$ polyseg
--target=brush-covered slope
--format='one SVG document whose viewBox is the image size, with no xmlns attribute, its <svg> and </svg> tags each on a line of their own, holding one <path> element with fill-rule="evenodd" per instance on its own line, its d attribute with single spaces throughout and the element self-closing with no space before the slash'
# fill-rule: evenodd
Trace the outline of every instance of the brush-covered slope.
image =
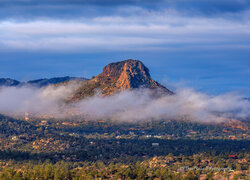
<svg viewBox="0 0 250 180">
<path fill-rule="evenodd" d="M 115 93 L 129 89 L 145 88 L 152 89 L 159 89 L 163 92 L 167 94 L 173 94 L 172 92 L 151 78 L 149 70 L 141 61 L 137 60 L 132 60 L 127 60 L 109 64 L 103 68 L 103 72 L 94 78 L 90 80 L 83 83 L 83 84 L 77 91 L 73 98 L 75 100 L 83 99 L 84 97 L 93 96 L 96 92 L 100 91 L 104 95 L 111 95 Z"/>
</svg>

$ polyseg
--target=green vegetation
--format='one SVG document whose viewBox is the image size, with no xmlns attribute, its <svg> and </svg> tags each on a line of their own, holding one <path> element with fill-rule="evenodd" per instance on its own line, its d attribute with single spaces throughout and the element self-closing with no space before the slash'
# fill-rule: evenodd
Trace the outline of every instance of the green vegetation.
<svg viewBox="0 0 250 180">
<path fill-rule="evenodd" d="M 97 178 L 108 179 L 200 179 L 210 179 L 215 178 L 220 179 L 229 177 L 232 179 L 247 179 L 247 174 L 249 174 L 249 153 L 250 149 L 249 134 L 249 122 L 232 122 L 225 124 L 204 124 L 176 121 L 162 121 L 138 123 L 116 123 L 108 120 L 102 121 L 88 121 L 77 118 L 62 120 L 39 118 L 16 119 L 0 116 L 0 179 L 93 179 Z"/>
<path fill-rule="evenodd" d="M 118 163 L 114 161 L 109 163 L 105 163 L 99 160 L 95 162 L 85 162 L 59 161 L 54 163 L 48 160 L 44 162 L 30 161 L 26 161 L 20 162 L 11 160 L 5 162 L 1 162 L 0 179 L 6 180 L 19 179 L 66 179 L 99 179 L 97 178 L 106 179 L 161 179 L 197 179 L 205 176 L 207 179 L 227 177 L 232 177 L 236 178 L 247 179 L 247 173 L 249 156 L 245 154 L 239 154 L 240 159 L 231 159 L 227 156 L 223 155 L 216 156 L 209 154 L 200 154 L 189 156 L 174 156 L 170 154 L 167 156 L 163 156 L 151 158 L 143 161 L 139 161 L 136 163 Z M 237 166 L 242 169 L 238 171 Z"/>
</svg>

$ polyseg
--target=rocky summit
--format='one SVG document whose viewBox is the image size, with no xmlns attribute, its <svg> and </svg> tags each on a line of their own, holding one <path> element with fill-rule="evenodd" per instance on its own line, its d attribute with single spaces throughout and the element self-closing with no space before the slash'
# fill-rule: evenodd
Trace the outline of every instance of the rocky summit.
<svg viewBox="0 0 250 180">
<path fill-rule="evenodd" d="M 126 60 L 114 63 L 111 63 L 104 67 L 102 73 L 88 81 L 85 81 L 81 87 L 77 91 L 73 98 L 74 99 L 81 99 L 85 97 L 91 96 L 99 91 L 103 95 L 111 95 L 118 92 L 130 89 L 134 89 L 143 88 L 159 90 L 166 94 L 174 94 L 172 92 L 162 85 L 151 78 L 149 70 L 141 61 L 129 59 L 130 60 Z"/>
</svg>

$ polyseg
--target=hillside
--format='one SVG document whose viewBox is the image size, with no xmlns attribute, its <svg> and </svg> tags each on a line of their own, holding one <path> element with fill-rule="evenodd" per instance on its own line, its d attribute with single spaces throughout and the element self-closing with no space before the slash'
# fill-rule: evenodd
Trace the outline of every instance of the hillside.
<svg viewBox="0 0 250 180">
<path fill-rule="evenodd" d="M 74 77 L 64 76 L 66 77 L 62 77 L 46 78 L 32 80 L 25 82 L 21 82 L 13 79 L 7 78 L 0 78 L 0 87 L 12 87 L 19 86 L 17 87 L 26 86 L 43 87 L 51 85 L 58 84 L 71 81 L 78 81 L 82 82 L 88 79 L 81 77 Z"/>
<path fill-rule="evenodd" d="M 7 78 L 0 78 L 0 87 L 3 86 L 17 86 L 21 83 L 18 81 L 13 79 Z"/>
<path fill-rule="evenodd" d="M 48 78 L 33 80 L 26 82 L 26 84 L 38 87 L 42 87 L 50 85 L 57 84 L 65 82 L 74 81 L 72 80 L 76 81 L 74 80 L 78 81 L 82 81 L 80 82 L 87 80 L 86 78 L 76 77 L 72 77 L 67 76 L 63 77 L 58 77 L 47 79 Z"/>
</svg>

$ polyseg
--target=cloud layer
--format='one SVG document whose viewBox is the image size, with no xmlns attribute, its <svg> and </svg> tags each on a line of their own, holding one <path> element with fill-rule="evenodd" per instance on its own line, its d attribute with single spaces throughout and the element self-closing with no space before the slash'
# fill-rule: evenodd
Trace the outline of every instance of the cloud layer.
<svg viewBox="0 0 250 180">
<path fill-rule="evenodd" d="M 185 17 L 174 11 L 152 12 L 142 10 L 138 10 L 138 14 L 125 17 L 119 16 L 107 16 L 97 17 L 90 19 L 83 19 L 78 21 L 62 20 L 39 20 L 28 22 L 4 21 L 0 22 L 0 43 L 1 49 L 5 51 L 9 49 L 35 51 L 48 51 L 99 52 L 128 50 L 132 51 L 157 50 L 201 49 L 226 48 L 231 48 L 250 49 L 249 40 L 245 37 L 250 37 L 250 23 L 246 20 L 250 13 L 250 11 L 241 15 L 242 21 L 229 20 L 225 18 L 189 17 Z"/>
<path fill-rule="evenodd" d="M 126 1 L 116 1 L 112 0 L 104 1 L 71 1 L 23 1 L 18 0 L 11 3 L 5 1 L 1 2 L 4 8 L 10 10 L 4 14 L 10 15 L 0 20 L 0 45 L 1 51 L 11 51 L 15 50 L 22 51 L 85 52 L 137 51 L 155 51 L 201 49 L 250 49 L 250 44 L 249 40 L 250 34 L 250 3 L 244 0 L 232 1 L 209 1 L 205 0 L 201 1 L 189 1 L 183 0 L 175 1 L 169 0 L 156 2 L 151 0 L 145 1 L 136 0 Z M 34 16 L 30 15 L 25 15 L 27 11 L 34 15 L 37 10 L 43 12 Z M 74 10 L 74 8 L 82 8 L 86 14 L 82 14 L 79 10 Z M 14 8 L 16 13 L 20 12 L 21 16 L 12 13 L 11 8 Z M 45 13 L 51 9 L 53 9 L 54 14 Z M 207 14 L 206 9 L 211 9 Z M 27 6 L 31 10 L 25 10 Z"/>
<path fill-rule="evenodd" d="M 171 119 L 178 120 L 186 120 L 204 123 L 205 122 L 224 122 L 230 119 L 235 118 L 245 119 L 250 116 L 249 109 L 250 111 L 250 102 L 243 99 L 241 96 L 233 94 L 226 94 L 218 96 L 211 96 L 188 89 L 182 89 L 177 92 L 176 95 L 170 96 L 165 96 L 158 98 L 152 98 L 150 90 L 127 91 L 108 97 L 101 97 L 99 96 L 84 100 L 78 104 L 81 113 L 86 117 L 92 119 L 109 119 L 128 122 L 156 120 L 167 120 Z"/>
<path fill-rule="evenodd" d="M 74 83 L 71 83 L 66 86 L 63 85 L 59 87 L 52 86 L 48 86 L 44 88 L 39 88 L 31 86 L 11 87 L 4 87 L 0 89 L 0 113 L 5 114 L 12 116 L 22 116 L 26 113 L 36 116 L 37 115 L 52 115 L 57 117 L 61 117 L 60 114 L 63 113 L 64 108 L 63 106 L 65 103 L 66 97 L 70 96 L 73 92 L 78 86 Z"/>
<path fill-rule="evenodd" d="M 52 115 L 57 118 L 68 118 L 72 117 L 72 112 L 89 120 L 110 120 L 127 122 L 159 120 L 167 120 L 171 119 L 178 120 L 186 120 L 204 123 L 211 122 L 224 122 L 233 118 L 240 119 L 245 119 L 250 117 L 250 101 L 245 100 L 240 96 L 232 93 L 216 96 L 211 96 L 189 89 L 182 89 L 177 91 L 176 95 L 170 96 L 162 96 L 158 98 L 153 98 L 151 90 L 141 89 L 140 90 L 126 91 L 111 96 L 103 97 L 97 94 L 97 95 L 83 100 L 74 104 L 65 104 L 65 98 L 70 96 L 77 87 L 75 84 L 70 84 L 64 86 L 54 87 L 52 86 L 40 89 L 29 87 L 9 87 L 1 89 L 0 94 L 0 113 L 15 116 L 19 115 L 23 116 L 26 112 L 33 116 L 48 115 Z"/>
<path fill-rule="evenodd" d="M 50 17 L 53 16 L 57 16 L 69 17 L 73 15 L 87 15 L 83 12 L 87 10 L 88 7 L 102 8 L 104 7 L 111 11 L 115 8 L 123 6 L 144 7 L 142 8 L 153 9 L 172 8 L 187 12 L 191 12 L 207 14 L 215 13 L 228 12 L 237 12 L 249 9 L 250 3 L 248 0 L 196 0 L 146 0 L 69 0 L 14 0 L 10 1 L 6 0 L 2 0 L 0 3 L 0 7 L 5 13 L 3 17 L 15 17 L 19 15 L 26 17 L 42 16 L 46 16 Z M 99 12 L 91 11 L 95 14 L 101 13 Z M 78 10 L 73 13 L 72 10 Z M 14 10 L 15 8 L 15 12 L 10 10 Z"/>
</svg>

